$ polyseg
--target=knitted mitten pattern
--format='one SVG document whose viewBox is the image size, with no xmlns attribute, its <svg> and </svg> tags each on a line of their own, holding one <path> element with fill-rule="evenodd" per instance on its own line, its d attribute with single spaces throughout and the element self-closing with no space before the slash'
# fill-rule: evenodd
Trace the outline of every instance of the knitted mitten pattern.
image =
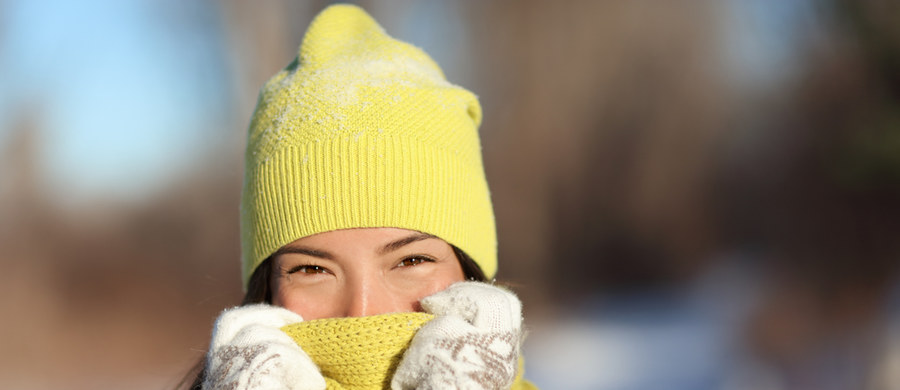
<svg viewBox="0 0 900 390">
<path fill-rule="evenodd" d="M 284 325 L 303 321 L 302 317 L 286 309 L 263 304 L 258 304 L 229 309 L 222 312 L 216 321 L 210 348 L 207 357 L 207 373 L 202 389 L 260 389 L 325 390 L 326 386 L 325 381 L 315 364 L 299 346 L 286 334 L 279 329 Z"/>
<path fill-rule="evenodd" d="M 443 291 L 422 299 L 421 304 L 428 313 L 434 314 L 436 318 L 422 327 L 413 339 L 394 375 L 391 386 L 394 390 L 417 389 L 509 389 L 516 377 L 520 347 L 523 338 L 522 325 L 521 302 L 513 293 L 492 284 L 466 281 L 454 284 Z"/>
</svg>

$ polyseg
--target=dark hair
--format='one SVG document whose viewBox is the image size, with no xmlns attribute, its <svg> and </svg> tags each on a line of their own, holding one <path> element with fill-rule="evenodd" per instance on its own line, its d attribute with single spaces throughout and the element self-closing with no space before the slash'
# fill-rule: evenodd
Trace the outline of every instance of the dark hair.
<svg viewBox="0 0 900 390">
<path fill-rule="evenodd" d="M 272 292 L 270 286 L 270 278 L 272 273 L 273 263 L 273 256 L 270 256 L 258 265 L 248 281 L 246 292 L 241 304 L 241 306 L 258 303 L 272 303 Z M 455 246 L 451 246 L 460 264 L 465 278 L 472 281 L 487 281 L 485 274 L 474 260 L 462 250 Z M 205 368 L 206 360 L 204 356 L 195 365 L 178 385 L 177 388 L 181 388 L 192 379 L 189 389 L 201 389 L 207 372 Z"/>
</svg>

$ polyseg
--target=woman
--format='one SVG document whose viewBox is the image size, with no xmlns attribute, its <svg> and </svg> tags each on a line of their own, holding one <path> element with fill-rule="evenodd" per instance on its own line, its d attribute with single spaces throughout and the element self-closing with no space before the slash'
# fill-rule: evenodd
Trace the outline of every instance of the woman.
<svg viewBox="0 0 900 390">
<path fill-rule="evenodd" d="M 205 368 L 194 384 L 210 389 L 252 389 L 275 388 L 305 389 L 387 387 L 398 389 L 431 388 L 501 389 L 530 387 L 522 380 L 519 353 L 522 337 L 521 304 L 513 293 L 483 281 L 496 273 L 496 238 L 492 208 L 482 166 L 477 130 L 481 119 L 481 108 L 473 93 L 447 82 L 438 66 L 421 50 L 387 36 L 378 24 L 359 7 L 335 4 L 322 12 L 310 25 L 295 61 L 268 81 L 262 89 L 249 130 L 241 214 L 243 280 L 247 294 L 243 306 L 224 311 L 217 320 Z"/>
</svg>

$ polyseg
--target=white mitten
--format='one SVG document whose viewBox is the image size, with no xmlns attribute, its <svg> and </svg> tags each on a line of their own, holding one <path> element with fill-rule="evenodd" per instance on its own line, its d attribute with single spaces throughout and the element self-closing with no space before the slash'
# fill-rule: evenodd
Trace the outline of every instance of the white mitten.
<svg viewBox="0 0 900 390">
<path fill-rule="evenodd" d="M 285 325 L 302 321 L 302 317 L 286 309 L 263 304 L 257 304 L 229 309 L 222 312 L 215 324 L 211 345 L 207 357 L 207 370 L 202 389 L 271 389 L 324 390 L 326 386 L 325 381 L 318 368 L 304 351 L 285 333 L 279 329 Z"/>
<path fill-rule="evenodd" d="M 522 335 L 521 302 L 513 293 L 491 284 L 467 281 L 453 284 L 445 290 L 425 298 L 421 302 L 424 309 L 436 317 L 417 332 L 402 359 L 392 379 L 392 390 L 421 389 L 509 389 L 515 378 Z"/>
</svg>

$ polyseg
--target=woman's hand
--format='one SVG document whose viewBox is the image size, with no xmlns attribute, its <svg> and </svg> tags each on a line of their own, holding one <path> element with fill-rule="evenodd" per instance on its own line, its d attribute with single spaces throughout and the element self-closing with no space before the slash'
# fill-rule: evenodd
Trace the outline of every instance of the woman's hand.
<svg viewBox="0 0 900 390">
<path fill-rule="evenodd" d="M 392 381 L 392 389 L 508 389 L 515 379 L 522 334 L 521 302 L 514 294 L 502 288 L 490 284 L 477 282 L 458 282 L 444 290 L 421 300 L 424 310 L 437 316 L 417 332 L 396 371 Z"/>
<path fill-rule="evenodd" d="M 286 309 L 263 304 L 257 304 L 225 310 L 216 321 L 211 344 L 207 359 L 206 375 L 202 389 L 267 389 L 324 390 L 326 386 L 325 381 L 314 363 L 287 334 L 280 330 L 281 326 L 302 321 L 302 317 Z"/>
</svg>

